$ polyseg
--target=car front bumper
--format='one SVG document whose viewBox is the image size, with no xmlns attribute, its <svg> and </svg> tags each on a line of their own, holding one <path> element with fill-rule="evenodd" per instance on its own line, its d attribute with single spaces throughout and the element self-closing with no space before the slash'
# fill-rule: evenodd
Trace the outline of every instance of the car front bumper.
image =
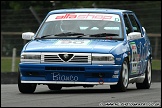
<svg viewBox="0 0 162 108">
<path fill-rule="evenodd" d="M 47 84 L 84 84 L 82 85 L 87 84 L 97 85 L 104 84 L 113 85 L 117 84 L 118 80 L 119 80 L 119 76 L 121 68 L 121 65 L 77 65 L 69 64 L 71 65 L 53 64 L 34 64 L 20 63 L 19 66 L 21 79 L 21 83 L 28 83 Z"/>
</svg>

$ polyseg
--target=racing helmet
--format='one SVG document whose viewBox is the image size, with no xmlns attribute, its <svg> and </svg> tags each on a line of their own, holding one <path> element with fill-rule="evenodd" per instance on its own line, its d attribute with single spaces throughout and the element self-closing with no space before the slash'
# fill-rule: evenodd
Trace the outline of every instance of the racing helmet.
<svg viewBox="0 0 162 108">
<path fill-rule="evenodd" d="M 69 20 L 62 20 L 60 26 L 61 31 L 64 32 L 76 32 L 78 27 L 77 23 L 73 21 Z"/>
</svg>

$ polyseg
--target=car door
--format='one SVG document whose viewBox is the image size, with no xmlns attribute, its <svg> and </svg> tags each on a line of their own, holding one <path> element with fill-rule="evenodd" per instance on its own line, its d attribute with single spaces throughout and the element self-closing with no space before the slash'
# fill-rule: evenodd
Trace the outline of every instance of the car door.
<svg viewBox="0 0 162 108">
<path fill-rule="evenodd" d="M 147 51 L 148 50 L 147 46 L 146 37 L 145 39 L 144 33 L 142 29 L 142 27 L 139 21 L 134 13 L 132 13 L 128 14 L 133 30 L 133 32 L 139 32 L 141 33 L 141 37 L 137 38 L 137 49 L 139 52 L 138 56 L 139 56 L 138 60 L 139 58 L 139 63 L 136 65 L 138 66 L 137 69 L 139 73 L 137 74 L 141 74 L 144 73 L 144 72 L 146 68 L 146 65 L 147 61 L 146 63 Z"/>
<path fill-rule="evenodd" d="M 129 56 L 130 60 L 130 77 L 137 76 L 141 71 L 141 63 L 140 59 L 142 51 L 141 52 L 142 48 L 142 43 L 139 37 L 135 37 L 135 35 L 132 39 L 128 40 L 128 43 L 130 47 L 130 58 Z M 126 29 L 127 36 L 129 33 L 135 32 L 135 28 L 133 27 L 134 23 L 134 22 L 130 20 L 132 20 L 129 15 L 133 15 L 130 13 L 126 13 L 124 14 L 124 18 Z"/>
</svg>

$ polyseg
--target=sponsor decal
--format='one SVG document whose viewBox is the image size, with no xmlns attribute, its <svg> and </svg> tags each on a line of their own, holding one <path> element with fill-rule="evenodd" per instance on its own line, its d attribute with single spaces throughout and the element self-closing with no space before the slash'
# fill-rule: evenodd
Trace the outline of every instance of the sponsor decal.
<svg viewBox="0 0 162 108">
<path fill-rule="evenodd" d="M 52 73 L 53 77 L 53 80 L 56 81 L 78 81 L 78 76 L 68 75 L 69 76 L 65 75 L 61 75 L 60 73 Z"/>
<path fill-rule="evenodd" d="M 66 46 L 76 46 L 80 45 L 78 46 L 83 45 L 87 45 L 91 43 L 91 40 L 79 40 L 81 39 L 77 40 L 78 39 L 72 40 L 67 39 L 69 40 L 64 39 L 66 40 L 63 39 L 61 40 L 56 41 L 58 42 L 53 43 L 53 45 Z"/>
<path fill-rule="evenodd" d="M 138 61 L 136 60 L 138 55 L 137 50 L 137 48 L 135 42 L 131 42 L 130 44 L 132 51 L 132 61 Z"/>
<path fill-rule="evenodd" d="M 119 75 L 113 75 L 112 78 L 118 78 Z"/>
<path fill-rule="evenodd" d="M 139 68 L 138 64 L 140 63 L 138 63 L 139 59 L 139 55 L 137 51 L 136 43 L 135 42 L 131 42 L 130 44 L 132 51 L 132 57 L 131 62 L 132 66 L 131 64 L 132 68 L 132 74 L 136 74 L 138 72 Z"/>
<path fill-rule="evenodd" d="M 120 58 L 116 58 L 117 61 L 120 61 L 122 59 Z"/>
<path fill-rule="evenodd" d="M 106 14 L 92 13 L 67 13 L 63 14 L 55 14 L 51 15 L 47 18 L 46 22 L 50 21 L 61 20 L 106 20 L 120 22 L 120 18 L 119 15 L 113 14 Z"/>
</svg>

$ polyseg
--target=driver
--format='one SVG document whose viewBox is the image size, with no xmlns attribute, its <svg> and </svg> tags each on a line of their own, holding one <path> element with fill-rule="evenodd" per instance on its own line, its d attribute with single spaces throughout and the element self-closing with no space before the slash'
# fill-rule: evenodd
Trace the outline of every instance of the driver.
<svg viewBox="0 0 162 108">
<path fill-rule="evenodd" d="M 79 27 L 77 24 L 77 22 L 75 22 L 68 20 L 62 20 L 60 26 L 61 31 L 64 32 L 77 32 L 77 31 Z"/>
</svg>

